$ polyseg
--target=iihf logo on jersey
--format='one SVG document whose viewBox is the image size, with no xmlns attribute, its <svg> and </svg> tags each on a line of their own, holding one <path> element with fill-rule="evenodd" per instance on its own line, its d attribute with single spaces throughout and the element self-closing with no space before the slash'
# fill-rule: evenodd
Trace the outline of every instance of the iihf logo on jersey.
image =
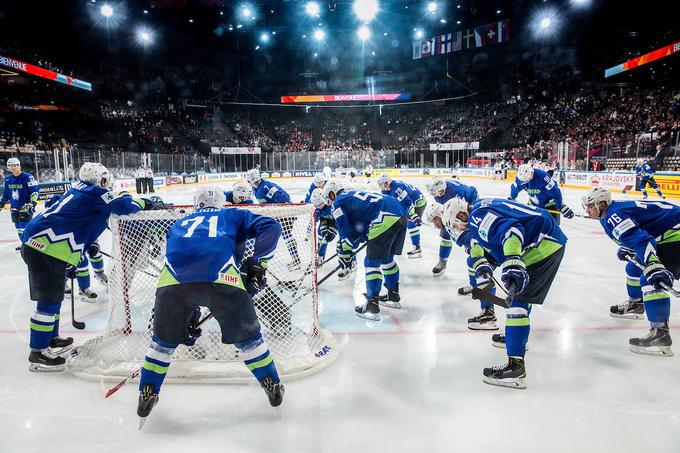
<svg viewBox="0 0 680 453">
<path fill-rule="evenodd" d="M 219 279 L 229 284 L 236 285 L 240 284 L 240 277 L 238 276 L 226 273 L 220 273 L 219 275 Z"/>
</svg>

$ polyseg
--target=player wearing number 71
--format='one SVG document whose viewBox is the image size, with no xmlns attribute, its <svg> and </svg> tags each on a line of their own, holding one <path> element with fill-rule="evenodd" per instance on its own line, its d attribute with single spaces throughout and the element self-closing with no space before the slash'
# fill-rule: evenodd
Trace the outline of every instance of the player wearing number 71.
<svg viewBox="0 0 680 453">
<path fill-rule="evenodd" d="M 606 188 L 596 187 L 586 193 L 582 198 L 583 207 L 591 218 L 599 220 L 607 235 L 620 245 L 617 254 L 620 260 L 628 262 L 626 268 L 629 295 L 633 300 L 641 296 L 650 326 L 649 334 L 641 338 L 631 338 L 629 342 L 631 352 L 652 355 L 671 356 L 671 340 L 668 323 L 670 315 L 670 298 L 664 287 L 672 287 L 674 279 L 680 278 L 680 207 L 667 202 L 611 201 L 611 192 Z M 624 311 L 629 307 L 623 307 Z"/>
</svg>

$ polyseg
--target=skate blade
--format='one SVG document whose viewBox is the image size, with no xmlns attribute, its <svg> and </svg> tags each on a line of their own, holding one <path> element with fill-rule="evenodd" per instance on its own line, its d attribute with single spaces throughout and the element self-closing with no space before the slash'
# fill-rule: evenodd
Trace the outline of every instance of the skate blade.
<svg viewBox="0 0 680 453">
<path fill-rule="evenodd" d="M 666 346 L 655 346 L 647 348 L 642 347 L 638 346 L 630 346 L 629 348 L 631 352 L 638 354 L 645 355 L 665 357 L 672 357 L 673 353 L 670 347 Z"/>
<path fill-rule="evenodd" d="M 644 313 L 642 314 L 623 314 L 611 313 L 610 311 L 610 316 L 618 319 L 622 319 L 639 320 L 645 319 L 645 317 Z"/>
<path fill-rule="evenodd" d="M 138 430 L 140 430 L 141 431 L 145 424 L 147 419 L 147 417 L 139 417 L 139 421 Z"/>
<path fill-rule="evenodd" d="M 422 254 L 416 254 L 412 255 L 407 255 L 408 259 L 417 259 L 422 258 Z"/>
<path fill-rule="evenodd" d="M 496 323 L 468 323 L 468 329 L 473 330 L 498 330 Z M 505 347 L 505 345 L 502 346 Z"/>
<path fill-rule="evenodd" d="M 434 273 L 432 274 L 434 278 L 437 278 L 443 276 L 445 273 L 445 271 L 440 271 L 442 272 L 436 273 L 432 272 Z"/>
<path fill-rule="evenodd" d="M 50 366 L 45 365 L 36 363 L 31 363 L 29 366 L 29 371 L 34 372 L 60 372 L 65 370 L 65 364 L 60 365 Z"/>
<path fill-rule="evenodd" d="M 483 377 L 483 382 L 490 385 L 508 388 L 522 390 L 528 388 L 523 378 L 512 378 L 497 380 L 499 379 L 492 379 L 487 377 Z"/>
<path fill-rule="evenodd" d="M 355 315 L 360 318 L 372 321 L 376 321 L 376 322 L 381 320 L 379 314 L 365 313 L 361 313 L 355 312 Z"/>
<path fill-rule="evenodd" d="M 79 298 L 80 301 L 85 303 L 92 304 L 96 303 L 97 299 L 96 298 L 80 297 Z"/>
<path fill-rule="evenodd" d="M 401 302 L 396 302 L 385 300 L 379 300 L 378 303 L 381 306 L 388 307 L 386 308 L 401 309 L 402 307 L 400 303 Z"/>
<path fill-rule="evenodd" d="M 505 343 L 501 343 L 493 342 L 492 340 L 492 346 L 501 349 L 506 349 L 506 345 Z M 529 351 L 530 347 L 529 349 L 528 343 L 525 347 L 525 351 Z"/>
</svg>

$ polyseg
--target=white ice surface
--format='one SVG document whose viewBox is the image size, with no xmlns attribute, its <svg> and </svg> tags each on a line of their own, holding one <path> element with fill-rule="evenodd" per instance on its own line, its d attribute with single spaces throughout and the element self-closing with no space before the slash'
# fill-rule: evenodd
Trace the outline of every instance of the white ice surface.
<svg viewBox="0 0 680 453">
<path fill-rule="evenodd" d="M 563 227 L 570 240 L 559 273 L 544 306 L 533 309 L 530 349 L 526 357 L 528 390 L 520 391 L 488 386 L 481 381 L 481 368 L 505 362 L 505 352 L 490 346 L 490 332 L 472 332 L 466 328 L 466 319 L 480 310 L 471 298 L 456 296 L 456 288 L 468 284 L 463 251 L 455 247 L 445 276 L 435 280 L 430 273 L 437 260 L 438 236 L 431 226 L 422 227 L 424 258 L 416 261 L 400 257 L 402 310 L 382 309 L 383 321 L 377 324 L 354 317 L 353 306 L 365 288 L 361 271 L 352 286 L 332 278 L 320 288 L 322 322 L 342 343 L 340 358 L 321 373 L 287 384 L 281 418 L 270 408 L 261 389 L 255 385 L 164 385 L 159 404 L 140 433 L 137 429 L 135 382 L 108 399 L 102 397 L 109 384 L 83 381 L 65 373 L 44 374 L 28 373 L 28 320 L 34 308 L 29 300 L 25 265 L 13 249 L 18 243 L 7 212 L 0 213 L 0 327 L 0 453 L 51 451 L 76 452 L 396 452 L 480 452 L 493 451 L 538 452 L 680 452 L 680 359 L 639 356 L 628 352 L 628 337 L 645 335 L 648 322 L 611 319 L 608 308 L 626 298 L 624 265 L 615 258 L 616 245 L 604 236 L 598 223 L 587 219 L 563 220 Z M 82 333 L 70 328 L 70 307 L 66 302 L 62 311 L 62 333 L 74 336 L 78 344 L 103 327 L 105 296 L 95 306 L 78 303 L 77 314 L 89 327 Z M 507 197 L 509 183 L 474 179 L 463 180 L 478 187 L 481 197 Z M 301 199 L 311 180 L 282 181 L 295 200 Z M 176 188 L 160 192 L 168 200 L 185 203 L 192 197 L 188 189 Z M 579 214 L 581 190 L 565 190 L 565 199 Z M 671 318 L 672 333 L 680 339 L 680 320 L 675 309 Z M 408 179 L 424 191 L 426 179 Z M 104 290 L 94 281 L 93 288 L 100 293 Z"/>
</svg>

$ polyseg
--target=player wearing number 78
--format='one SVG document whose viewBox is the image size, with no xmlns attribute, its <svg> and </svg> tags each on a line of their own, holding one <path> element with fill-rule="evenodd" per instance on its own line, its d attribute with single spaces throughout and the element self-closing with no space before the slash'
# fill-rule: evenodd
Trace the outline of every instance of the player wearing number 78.
<svg viewBox="0 0 680 453">
<path fill-rule="evenodd" d="M 142 367 L 139 389 L 140 393 L 137 412 L 140 419 L 140 428 L 158 400 L 158 395 L 169 368 L 175 350 L 180 343 L 192 347 L 202 332 L 198 326 L 201 306 L 208 307 L 221 329 L 222 343 L 235 345 L 242 360 L 265 390 L 273 407 L 282 403 L 284 387 L 280 383 L 276 367 L 261 333 L 252 298 L 266 283 L 266 271 L 268 262 L 274 255 L 282 227 L 274 219 L 237 208 L 221 208 L 225 203 L 225 196 L 221 188 L 208 186 L 197 190 L 194 197 L 194 212 L 178 220 L 167 232 L 166 263 L 159 277 L 154 309 L 153 336 Z M 241 267 L 246 240 L 255 240 L 253 253 Z M 244 283 L 241 272 L 246 275 Z"/>
<path fill-rule="evenodd" d="M 490 279 L 495 266 L 500 265 L 502 272 L 501 280 L 508 292 L 511 304 L 506 313 L 505 341 L 508 358 L 507 365 L 483 369 L 484 381 L 488 384 L 520 389 L 527 388 L 524 379 L 526 375 L 524 358 L 530 329 L 529 316 L 532 304 L 543 304 L 561 263 L 567 238 L 551 215 L 544 210 L 501 199 L 486 199 L 476 202 L 468 214 L 468 203 L 458 198 L 454 198 L 445 203 L 443 219 L 448 230 L 470 231 L 470 255 L 477 278 Z"/>
</svg>

